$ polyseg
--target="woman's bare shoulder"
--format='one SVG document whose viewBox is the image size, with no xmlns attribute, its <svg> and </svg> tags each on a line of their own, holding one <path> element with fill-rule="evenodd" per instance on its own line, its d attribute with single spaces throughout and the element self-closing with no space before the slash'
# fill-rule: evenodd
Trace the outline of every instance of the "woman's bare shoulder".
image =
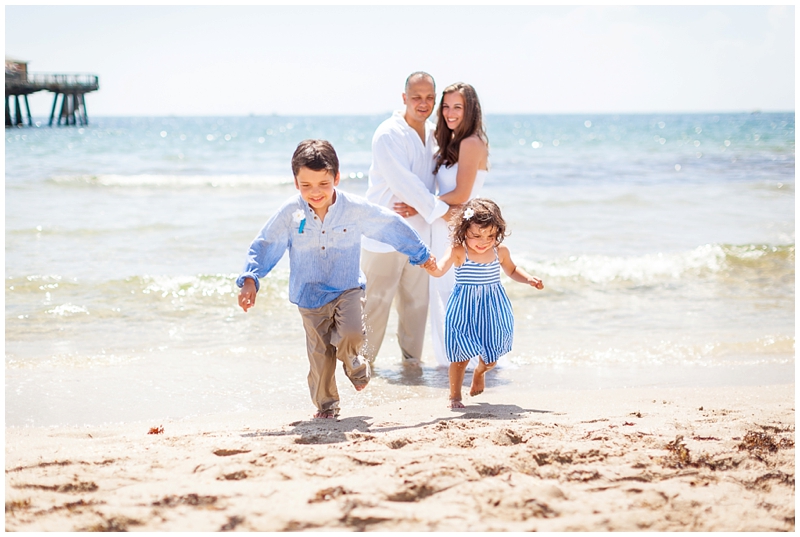
<svg viewBox="0 0 800 537">
<path fill-rule="evenodd" d="M 459 153 L 459 163 L 463 162 L 471 161 L 480 169 L 487 169 L 488 147 L 484 140 L 483 140 L 476 135 L 472 135 L 462 140 L 460 144 Z"/>
<path fill-rule="evenodd" d="M 473 150 L 486 151 L 488 148 L 487 143 L 476 134 L 474 134 L 463 139 L 460 143 L 460 150 L 469 149 Z"/>
</svg>

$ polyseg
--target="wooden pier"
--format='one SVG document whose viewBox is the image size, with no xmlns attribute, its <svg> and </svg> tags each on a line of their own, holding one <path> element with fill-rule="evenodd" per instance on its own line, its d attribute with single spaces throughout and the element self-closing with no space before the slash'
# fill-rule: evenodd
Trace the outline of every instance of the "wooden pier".
<svg viewBox="0 0 800 537">
<path fill-rule="evenodd" d="M 81 125 L 88 125 L 88 115 L 86 111 L 85 94 L 99 89 L 99 76 L 88 74 L 36 74 L 27 72 L 27 63 L 6 58 L 5 87 L 5 126 L 22 126 L 24 121 L 20 98 L 21 96 L 27 115 L 27 122 L 30 127 L 33 123 L 27 95 L 43 90 L 55 93 L 48 125 L 52 127 L 60 97 L 61 102 L 58 114 L 57 125 Z M 12 97 L 14 114 L 11 109 Z"/>
</svg>

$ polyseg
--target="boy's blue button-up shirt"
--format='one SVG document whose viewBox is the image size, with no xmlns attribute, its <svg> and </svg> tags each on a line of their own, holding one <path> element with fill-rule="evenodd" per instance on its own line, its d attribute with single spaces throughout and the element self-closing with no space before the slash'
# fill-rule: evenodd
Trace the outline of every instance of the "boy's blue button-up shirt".
<svg viewBox="0 0 800 537">
<path fill-rule="evenodd" d="M 242 288 L 245 278 L 252 278 L 259 290 L 259 278 L 269 274 L 288 248 L 290 263 L 289 300 L 302 308 L 317 308 L 328 303 L 349 289 L 365 288 L 366 280 L 360 268 L 361 236 L 366 236 L 391 245 L 398 251 L 408 256 L 411 264 L 420 265 L 428 259 L 430 252 L 417 233 L 398 215 L 390 210 L 371 203 L 365 199 L 336 189 L 335 202 L 329 207 L 323 223 L 299 194 L 289 199 L 265 225 L 250 246 L 246 265 L 235 283 Z"/>
</svg>

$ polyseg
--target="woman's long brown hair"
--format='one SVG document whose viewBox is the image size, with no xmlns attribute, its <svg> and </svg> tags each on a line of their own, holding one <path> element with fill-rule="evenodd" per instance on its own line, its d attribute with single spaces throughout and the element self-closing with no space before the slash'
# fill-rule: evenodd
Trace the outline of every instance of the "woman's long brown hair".
<svg viewBox="0 0 800 537">
<path fill-rule="evenodd" d="M 458 82 L 449 86 L 444 89 L 437 113 L 437 124 L 434 135 L 439 147 L 436 154 L 436 163 L 434 175 L 438 173 L 439 168 L 443 165 L 449 168 L 458 162 L 460 143 L 464 139 L 475 134 L 488 145 L 488 140 L 482 122 L 482 114 L 480 102 L 474 88 L 470 85 L 462 82 Z M 464 111 L 463 120 L 455 132 L 447 126 L 443 115 L 442 106 L 445 95 L 454 92 L 459 92 L 464 100 Z"/>
</svg>

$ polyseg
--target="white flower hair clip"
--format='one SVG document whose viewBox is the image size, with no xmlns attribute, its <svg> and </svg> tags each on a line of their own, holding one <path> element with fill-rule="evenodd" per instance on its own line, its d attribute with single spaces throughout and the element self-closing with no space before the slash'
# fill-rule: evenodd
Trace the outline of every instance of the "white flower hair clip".
<svg viewBox="0 0 800 537">
<path fill-rule="evenodd" d="M 300 224 L 298 231 L 298 233 L 303 233 L 305 225 L 306 220 L 305 213 L 301 208 L 292 213 L 292 217 L 295 222 Z"/>
<path fill-rule="evenodd" d="M 463 215 L 463 219 L 465 220 L 469 220 L 473 217 L 475 212 L 473 208 L 470 207 L 465 210 Z"/>
</svg>

